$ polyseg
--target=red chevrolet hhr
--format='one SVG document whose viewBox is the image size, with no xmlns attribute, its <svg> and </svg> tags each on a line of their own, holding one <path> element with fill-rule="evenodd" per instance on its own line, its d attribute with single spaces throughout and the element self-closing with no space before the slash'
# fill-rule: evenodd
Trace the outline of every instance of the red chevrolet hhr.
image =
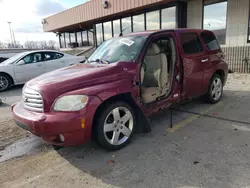
<svg viewBox="0 0 250 188">
<path fill-rule="evenodd" d="M 133 33 L 111 39 L 102 43 L 85 63 L 57 70 L 40 76 L 30 81 L 24 86 L 22 101 L 12 105 L 13 117 L 17 125 L 41 137 L 46 141 L 57 146 L 67 146 L 81 144 L 86 142 L 93 138 L 99 145 L 108 149 L 119 149 L 125 146 L 131 139 L 136 129 L 151 130 L 146 117 L 153 113 L 185 100 L 205 95 L 210 102 L 215 103 L 221 99 L 223 92 L 223 87 L 227 81 L 228 66 L 224 60 L 224 55 L 215 36 L 211 31 L 203 30 L 180 29 L 178 30 L 167 30 Z"/>
</svg>

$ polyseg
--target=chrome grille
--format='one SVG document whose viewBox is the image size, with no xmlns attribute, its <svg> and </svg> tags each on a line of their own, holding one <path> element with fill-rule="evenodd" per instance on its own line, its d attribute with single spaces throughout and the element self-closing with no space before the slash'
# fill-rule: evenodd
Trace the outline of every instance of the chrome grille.
<svg viewBox="0 0 250 188">
<path fill-rule="evenodd" d="M 23 90 L 23 103 L 25 108 L 32 111 L 43 112 L 43 99 L 39 92 L 36 91 L 31 89 L 25 88 Z"/>
</svg>

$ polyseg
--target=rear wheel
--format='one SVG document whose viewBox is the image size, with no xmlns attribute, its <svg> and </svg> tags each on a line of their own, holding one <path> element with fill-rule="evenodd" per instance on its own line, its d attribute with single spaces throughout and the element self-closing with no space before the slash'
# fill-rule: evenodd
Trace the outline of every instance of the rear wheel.
<svg viewBox="0 0 250 188">
<path fill-rule="evenodd" d="M 134 110 L 131 107 L 131 106 L 126 103 L 121 101 L 117 101 L 110 104 L 105 107 L 100 114 L 98 118 L 95 133 L 96 140 L 99 145 L 107 149 L 113 150 L 117 150 L 127 145 L 131 139 L 133 135 L 135 128 L 135 124 L 136 122 Z"/>
<path fill-rule="evenodd" d="M 223 92 L 223 81 L 220 75 L 216 74 L 215 74 L 212 79 L 209 87 L 209 91 L 207 97 L 209 102 L 214 103 L 215 103 L 219 102 L 222 96 Z"/>
<path fill-rule="evenodd" d="M 10 88 L 12 84 L 12 80 L 11 79 L 8 75 L 4 74 L 0 74 L 0 92 L 6 91 L 6 90 L 10 89 Z"/>
</svg>

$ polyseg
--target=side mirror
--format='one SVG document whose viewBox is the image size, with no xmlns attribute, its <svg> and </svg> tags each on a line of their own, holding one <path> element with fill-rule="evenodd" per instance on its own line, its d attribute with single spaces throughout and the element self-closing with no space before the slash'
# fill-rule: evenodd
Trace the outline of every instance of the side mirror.
<svg viewBox="0 0 250 188">
<path fill-rule="evenodd" d="M 24 65 L 25 63 L 25 61 L 24 60 L 20 60 L 17 64 L 18 65 Z"/>
</svg>

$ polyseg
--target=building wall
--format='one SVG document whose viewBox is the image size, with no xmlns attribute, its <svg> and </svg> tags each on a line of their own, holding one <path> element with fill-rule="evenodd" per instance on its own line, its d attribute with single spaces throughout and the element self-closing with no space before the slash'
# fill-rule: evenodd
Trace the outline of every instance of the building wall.
<svg viewBox="0 0 250 188">
<path fill-rule="evenodd" d="M 203 0 L 191 0 L 187 2 L 187 28 L 191 28 L 200 29 L 202 28 L 203 10 Z"/>
<path fill-rule="evenodd" d="M 227 27 L 226 39 L 226 43 L 225 47 L 232 46 L 230 47 L 237 46 L 244 46 L 249 45 L 247 42 L 249 14 L 249 0 L 228 0 Z"/>
<path fill-rule="evenodd" d="M 227 15 L 227 19 L 226 40 L 226 44 L 222 46 L 224 47 L 243 46 L 250 45 L 247 41 L 248 34 L 249 4 L 249 0 L 228 0 Z M 203 0 L 191 0 L 187 2 L 187 27 L 190 28 L 202 29 L 203 19 Z"/>
</svg>

